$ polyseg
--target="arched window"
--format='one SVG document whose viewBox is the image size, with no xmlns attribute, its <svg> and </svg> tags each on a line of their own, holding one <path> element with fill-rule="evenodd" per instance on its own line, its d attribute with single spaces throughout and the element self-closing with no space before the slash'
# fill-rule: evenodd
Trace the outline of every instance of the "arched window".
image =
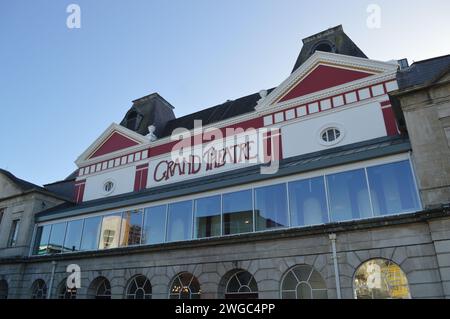
<svg viewBox="0 0 450 319">
<path fill-rule="evenodd" d="M 104 277 L 98 277 L 92 281 L 88 290 L 88 295 L 90 298 L 99 299 L 111 299 L 111 287 L 110 283 L 108 279 Z"/>
<path fill-rule="evenodd" d="M 242 270 L 236 272 L 231 276 L 226 285 L 225 294 L 225 299 L 258 299 L 258 289 L 256 281 L 252 275 L 246 271 Z"/>
<path fill-rule="evenodd" d="M 7 299 L 8 295 L 8 284 L 6 280 L 0 280 L 0 299 Z"/>
<path fill-rule="evenodd" d="M 149 280 L 146 276 L 142 275 L 137 275 L 130 280 L 126 290 L 126 298 L 129 299 L 151 299 L 152 297 L 152 288 L 151 284 Z"/>
<path fill-rule="evenodd" d="M 57 297 L 59 299 L 76 299 L 77 293 L 77 289 L 75 288 L 68 288 L 66 283 L 66 279 L 65 279 L 59 284 L 57 292 L 58 292 Z"/>
<path fill-rule="evenodd" d="M 129 129 L 134 131 L 137 130 L 142 120 L 142 115 L 138 114 L 137 112 L 133 110 L 128 113 L 126 117 L 126 127 Z"/>
<path fill-rule="evenodd" d="M 170 287 L 169 296 L 170 299 L 199 299 L 201 294 L 200 285 L 196 277 L 189 273 L 185 272 L 179 274 L 174 278 Z"/>
<path fill-rule="evenodd" d="M 32 284 L 31 291 L 31 298 L 34 299 L 46 299 L 47 295 L 47 286 L 44 280 L 40 279 L 38 279 Z"/>
<path fill-rule="evenodd" d="M 411 297 L 408 284 L 407 277 L 398 265 L 389 260 L 383 259 L 373 259 L 366 262 L 359 266 L 354 277 L 354 294 L 356 299 L 410 299 Z"/>
<path fill-rule="evenodd" d="M 312 48 L 312 53 L 313 53 L 317 51 L 334 53 L 336 52 L 336 48 L 334 44 L 328 41 L 322 41 L 315 45 L 313 49 Z"/>
<path fill-rule="evenodd" d="M 282 280 L 281 293 L 281 297 L 284 299 L 328 299 L 327 291 L 325 282 L 319 272 L 309 265 L 298 265 L 287 271 Z"/>
</svg>

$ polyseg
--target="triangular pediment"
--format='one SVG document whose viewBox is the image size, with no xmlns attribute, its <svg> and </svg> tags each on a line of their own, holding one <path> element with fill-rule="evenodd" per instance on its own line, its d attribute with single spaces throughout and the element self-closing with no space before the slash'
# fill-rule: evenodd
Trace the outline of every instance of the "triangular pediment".
<svg viewBox="0 0 450 319">
<path fill-rule="evenodd" d="M 257 109 L 261 110 L 266 108 L 270 108 L 276 105 L 281 105 L 317 95 L 322 95 L 349 85 L 355 84 L 384 76 L 388 74 L 394 74 L 398 68 L 398 64 L 394 61 L 390 62 L 383 62 L 362 58 L 317 51 L 274 90 L 262 100 L 258 104 Z"/>
<path fill-rule="evenodd" d="M 101 146 L 91 155 L 87 158 L 94 158 L 120 150 L 133 146 L 138 145 L 139 143 L 128 137 L 114 130 L 107 138 Z"/>
<path fill-rule="evenodd" d="M 114 123 L 105 130 L 97 140 L 93 142 L 86 151 L 77 159 L 76 164 L 110 154 L 114 154 L 126 149 L 149 143 L 149 140 L 145 137 L 120 125 Z"/>
<path fill-rule="evenodd" d="M 351 69 L 339 67 L 322 63 L 320 63 L 308 74 L 293 86 L 279 101 L 282 102 L 290 100 L 316 92 L 324 90 L 371 76 L 375 74 L 360 70 Z"/>
</svg>

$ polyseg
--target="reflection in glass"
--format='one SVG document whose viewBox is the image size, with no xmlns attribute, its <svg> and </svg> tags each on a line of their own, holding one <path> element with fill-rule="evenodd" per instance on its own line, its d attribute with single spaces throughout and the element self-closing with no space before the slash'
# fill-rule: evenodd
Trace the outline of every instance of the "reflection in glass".
<svg viewBox="0 0 450 319">
<path fill-rule="evenodd" d="M 81 236 L 83 224 L 83 220 L 76 220 L 68 222 L 65 240 L 64 247 L 64 251 L 67 252 L 71 252 L 78 251 L 80 250 Z"/>
<path fill-rule="evenodd" d="M 156 207 L 146 208 L 145 211 L 144 230 L 142 244 L 156 244 L 165 242 L 166 226 L 166 213 L 167 205 L 162 205 Z"/>
<path fill-rule="evenodd" d="M 141 244 L 142 222 L 143 215 L 141 210 L 136 210 L 132 211 L 124 212 L 122 218 L 122 229 L 121 246 L 128 246 L 137 245 Z"/>
<path fill-rule="evenodd" d="M 47 254 L 49 239 L 50 237 L 51 225 L 44 225 L 46 226 L 41 226 L 37 228 L 36 237 L 35 241 L 34 254 L 40 255 Z"/>
<path fill-rule="evenodd" d="M 195 200 L 195 204 L 194 231 L 196 238 L 204 238 L 217 236 L 221 236 L 221 195 L 209 197 Z"/>
<path fill-rule="evenodd" d="M 328 215 L 325 190 L 325 186 L 323 177 L 316 177 L 318 178 L 313 178 L 289 183 L 289 194 L 291 217 L 291 226 L 302 226 L 323 224 L 328 222 Z"/>
<path fill-rule="evenodd" d="M 252 193 L 251 189 L 237 192 L 225 194 L 222 196 L 223 204 L 223 234 L 226 235 L 253 232 L 253 214 Z"/>
<path fill-rule="evenodd" d="M 407 278 L 398 265 L 389 260 L 381 259 L 374 259 L 366 262 L 359 267 L 355 274 L 354 281 L 354 287 L 355 297 L 358 299 L 411 299 Z"/>
<path fill-rule="evenodd" d="M 32 290 L 31 297 L 33 299 L 46 299 L 47 297 L 47 286 L 44 280 L 41 279 L 37 279 L 33 284 L 31 290 Z"/>
<path fill-rule="evenodd" d="M 98 277 L 93 281 L 92 285 L 95 292 L 94 298 L 97 299 L 111 299 L 111 286 L 109 280 L 103 277 Z"/>
<path fill-rule="evenodd" d="M 256 231 L 284 227 L 288 226 L 287 198 L 286 191 L 286 184 L 279 184 L 277 185 L 268 186 L 255 189 L 255 209 Z"/>
<path fill-rule="evenodd" d="M 63 250 L 64 236 L 65 238 L 66 222 L 62 223 L 53 224 L 51 230 L 50 238 L 47 250 L 47 253 L 53 254 L 57 253 L 61 253 Z"/>
<path fill-rule="evenodd" d="M 103 217 L 102 221 L 100 238 L 99 249 L 104 249 L 117 248 L 119 245 L 119 241 L 121 229 L 122 219 L 122 213 L 117 213 L 115 214 L 111 214 Z"/>
<path fill-rule="evenodd" d="M 331 217 L 332 221 L 342 221 L 355 220 L 363 218 L 367 218 L 372 216 L 372 210 L 370 204 L 369 195 L 367 187 L 367 183 L 364 169 L 355 170 L 326 176 L 327 182 Z"/>
<path fill-rule="evenodd" d="M 100 231 L 101 222 L 102 218 L 99 216 L 95 217 L 93 217 L 85 219 L 82 238 L 81 246 L 81 250 L 85 251 L 92 250 L 96 250 L 98 247 L 98 243 Z"/>
<path fill-rule="evenodd" d="M 199 283 L 196 277 L 189 273 L 185 272 L 176 276 L 171 285 L 169 295 L 170 299 L 200 299 L 201 292 Z"/>
<path fill-rule="evenodd" d="M 284 277 L 282 283 L 282 290 L 281 288 L 282 299 L 328 299 L 327 291 L 325 282 L 320 273 L 312 267 L 308 265 L 298 265 L 288 271 Z"/>
<path fill-rule="evenodd" d="M 400 162 L 371 167 L 367 169 L 369 183 L 371 191 L 372 201 L 375 216 L 395 214 L 403 212 L 410 212 L 420 210 L 420 206 L 411 169 L 409 160 Z"/>
<path fill-rule="evenodd" d="M 168 205 L 168 234 L 167 241 L 178 241 L 187 240 L 192 238 L 192 201 L 185 201 Z"/>
</svg>

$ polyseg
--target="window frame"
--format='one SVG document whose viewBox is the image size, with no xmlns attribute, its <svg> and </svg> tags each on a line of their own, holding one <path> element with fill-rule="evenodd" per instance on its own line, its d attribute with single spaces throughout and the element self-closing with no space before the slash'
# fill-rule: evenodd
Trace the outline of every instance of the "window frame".
<svg viewBox="0 0 450 319">
<path fill-rule="evenodd" d="M 358 272 L 362 267 L 363 266 L 370 262 L 375 261 L 383 261 L 387 262 L 389 266 L 392 265 L 396 266 L 400 271 L 406 281 L 406 283 L 402 286 L 406 286 L 408 290 L 409 297 L 407 298 L 387 298 L 392 300 L 396 299 L 399 300 L 404 299 L 409 300 L 407 299 L 412 299 L 411 289 L 410 286 L 411 286 L 410 281 L 408 278 L 408 276 L 404 270 L 403 270 L 399 264 L 391 259 L 380 257 L 374 257 L 376 258 L 371 258 L 361 262 L 356 268 L 353 274 L 352 279 L 352 286 L 351 284 L 352 289 L 353 299 L 358 300 L 363 300 L 362 298 L 360 299 L 358 297 L 355 284 L 356 277 L 358 273 Z M 377 298 L 371 298 L 373 299 L 371 300 L 375 299 Z"/>
<path fill-rule="evenodd" d="M 354 170 L 363 169 L 367 175 L 367 169 L 371 167 L 400 162 L 408 160 L 411 170 L 413 186 L 416 189 L 415 196 L 418 200 L 419 208 L 413 211 L 420 211 L 422 208 L 422 203 L 419 194 L 415 171 L 412 165 L 411 157 L 409 153 L 401 153 L 380 158 L 371 159 L 364 161 L 336 166 L 320 170 L 311 171 L 254 183 L 234 186 L 202 193 L 183 196 L 176 198 L 170 198 L 148 204 L 140 204 L 133 206 L 125 207 L 121 212 L 132 210 L 141 210 L 145 211 L 154 207 L 165 206 L 166 210 L 164 231 L 165 235 L 164 239 L 164 243 L 173 242 L 168 240 L 169 224 L 169 204 L 174 204 L 187 201 L 191 202 L 192 212 L 191 210 L 192 218 L 190 222 L 191 237 L 180 241 L 204 240 L 206 238 L 194 238 L 194 200 L 218 195 L 222 195 L 221 208 L 221 221 L 222 233 L 221 238 L 232 236 L 237 236 L 243 234 L 225 234 L 224 227 L 224 204 L 223 200 L 225 195 L 240 192 L 249 192 L 251 197 L 252 207 L 253 229 L 250 233 L 258 233 L 271 232 L 283 229 L 295 229 L 304 228 L 310 226 L 293 226 L 291 219 L 291 212 L 289 196 L 289 183 L 299 181 L 320 177 L 324 178 L 324 182 L 327 201 L 328 217 L 331 221 L 331 216 L 329 204 L 329 198 L 328 185 L 326 176 L 338 173 L 348 172 Z M 272 186 L 279 184 L 286 184 L 286 200 L 288 208 L 288 224 L 286 227 L 256 231 L 255 214 L 255 189 L 267 186 Z M 83 226 L 82 233 L 84 233 L 86 225 L 86 221 L 91 218 L 100 217 L 101 224 L 103 217 L 113 213 L 117 213 L 117 209 L 89 214 L 84 217 L 79 216 L 40 223 L 35 226 L 35 228 L 64 221 L 69 221 L 83 219 Z M 385 216 L 374 216 L 372 212 L 371 216 L 355 219 L 355 221 L 360 221 L 366 219 L 371 219 L 382 218 Z M 400 215 L 410 213 L 412 211 L 401 211 L 390 216 Z M 145 244 L 141 242 L 141 245 L 154 245 L 163 243 L 155 243 Z M 82 246 L 85 239 L 82 236 L 81 240 L 80 251 Z M 370 185 L 367 185 L 369 192 L 369 198 L 371 201 Z M 30 248 L 30 256 L 35 251 Z M 373 203 L 371 203 L 371 208 L 373 212 Z M 326 225 L 326 222 L 319 225 Z M 99 231 L 99 238 L 102 232 Z M 69 253 L 78 253 L 76 252 L 66 252 Z M 98 250 L 98 245 L 97 248 L 92 250 Z"/>
<path fill-rule="evenodd" d="M 126 286 L 125 291 L 125 299 L 140 299 L 142 298 L 136 298 L 136 293 L 139 289 L 140 290 L 144 291 L 143 297 L 142 299 L 152 299 L 153 297 L 153 287 L 150 280 L 147 276 L 141 274 L 137 274 L 130 278 Z M 145 278 L 143 285 L 138 285 L 137 281 L 137 278 Z M 136 290 L 132 293 L 130 293 L 131 286 L 134 282 L 136 286 Z M 148 281 L 148 283 L 150 288 L 150 292 L 146 292 L 145 290 L 145 286 Z M 132 298 L 130 298 L 130 296 L 135 296 Z"/>
<path fill-rule="evenodd" d="M 282 297 L 284 292 L 295 292 L 295 296 L 296 296 L 295 300 L 305 300 L 307 299 L 298 298 L 297 291 L 297 287 L 301 284 L 307 284 L 311 291 L 311 298 L 313 301 L 313 291 L 325 291 L 327 294 L 327 299 L 329 299 L 328 292 L 328 288 L 326 282 L 323 275 L 313 266 L 308 264 L 297 264 L 287 269 L 284 273 L 281 279 L 279 293 L 280 299 L 286 299 Z M 290 273 L 292 273 L 297 282 L 295 290 L 284 290 L 283 288 L 284 282 Z M 308 279 L 305 281 L 298 278 L 294 271 L 296 269 L 301 267 L 305 266 L 310 268 L 310 273 L 309 271 Z M 319 275 L 321 279 L 326 288 L 313 288 L 310 282 L 311 277 L 315 271 Z"/>
<path fill-rule="evenodd" d="M 19 235 L 19 229 L 21 220 L 19 219 L 14 219 L 11 224 L 10 231 L 8 238 L 8 243 L 7 247 L 10 248 L 16 247 Z"/>
</svg>

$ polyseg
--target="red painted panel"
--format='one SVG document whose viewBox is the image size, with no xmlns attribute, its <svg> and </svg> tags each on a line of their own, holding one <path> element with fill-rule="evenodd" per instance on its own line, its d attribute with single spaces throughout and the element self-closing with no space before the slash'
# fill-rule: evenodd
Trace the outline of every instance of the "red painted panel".
<svg viewBox="0 0 450 319">
<path fill-rule="evenodd" d="M 315 92 L 333 87 L 354 81 L 373 75 L 373 74 L 360 71 L 350 70 L 324 65 L 320 65 L 299 83 L 290 90 L 288 94 L 283 97 L 280 101 L 283 102 L 289 100 Z"/>
<path fill-rule="evenodd" d="M 142 174 L 142 170 L 137 170 L 135 174 L 134 189 L 134 191 L 139 191 L 140 189 Z"/>
<path fill-rule="evenodd" d="M 77 203 L 81 203 L 83 200 L 84 193 L 85 187 L 85 183 L 86 181 L 87 180 L 77 181 L 74 187 L 74 193 L 73 200 Z"/>
<path fill-rule="evenodd" d="M 145 189 L 147 184 L 148 172 L 148 168 L 143 170 L 142 169 L 141 182 L 140 189 Z"/>
<path fill-rule="evenodd" d="M 110 136 L 89 158 L 93 158 L 96 157 L 110 153 L 133 146 L 139 144 L 135 141 L 124 136 L 123 135 L 116 132 L 113 132 Z"/>
<path fill-rule="evenodd" d="M 395 115 L 393 111 L 392 107 L 387 107 L 382 109 L 384 119 L 387 133 L 389 136 L 398 135 L 399 133 L 396 121 Z"/>
<path fill-rule="evenodd" d="M 139 191 L 146 188 L 147 181 L 148 175 L 148 164 L 145 164 L 146 168 L 142 168 L 143 165 L 138 166 L 136 169 L 134 187 L 134 191 Z"/>
</svg>

